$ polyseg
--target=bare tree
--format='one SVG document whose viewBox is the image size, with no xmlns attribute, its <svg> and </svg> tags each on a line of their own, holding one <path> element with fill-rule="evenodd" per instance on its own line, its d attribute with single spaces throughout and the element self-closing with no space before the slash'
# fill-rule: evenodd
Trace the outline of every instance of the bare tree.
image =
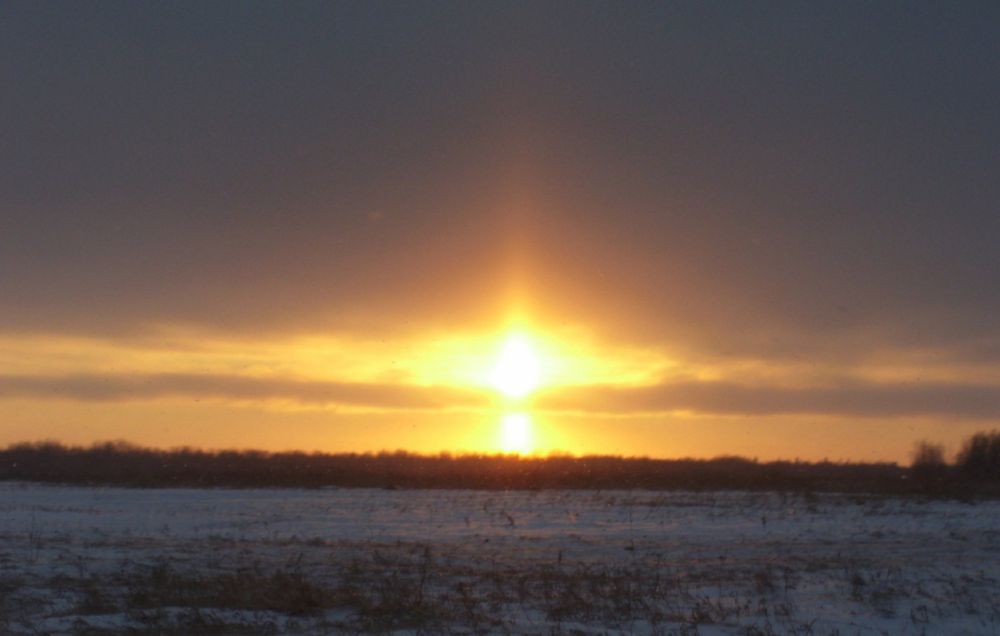
<svg viewBox="0 0 1000 636">
<path fill-rule="evenodd" d="M 931 468 L 932 469 L 937 469 L 945 466 L 945 450 L 943 444 L 935 444 L 925 440 L 921 440 L 915 444 L 911 457 L 911 466 L 914 470 Z"/>
<path fill-rule="evenodd" d="M 994 431 L 977 433 L 967 440 L 957 455 L 956 462 L 962 474 L 968 478 L 986 481 L 1000 481 L 1000 431 Z"/>
<path fill-rule="evenodd" d="M 915 483 L 925 490 L 933 491 L 944 487 L 948 469 L 945 460 L 945 450 L 943 445 L 921 440 L 915 444 L 912 456 L 911 469 Z"/>
</svg>

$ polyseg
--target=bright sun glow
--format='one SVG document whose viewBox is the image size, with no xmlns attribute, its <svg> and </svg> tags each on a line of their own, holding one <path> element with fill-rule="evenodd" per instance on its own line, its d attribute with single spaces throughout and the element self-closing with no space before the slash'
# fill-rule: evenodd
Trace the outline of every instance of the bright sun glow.
<svg viewBox="0 0 1000 636">
<path fill-rule="evenodd" d="M 531 341 L 525 336 L 521 334 L 513 334 L 507 338 L 503 346 L 492 376 L 492 385 L 503 394 L 512 398 L 518 398 L 523 397 L 538 387 L 540 380 L 540 367 L 538 357 Z"/>
<path fill-rule="evenodd" d="M 500 447 L 503 452 L 527 454 L 533 450 L 533 437 L 531 417 L 525 413 L 511 413 L 503 416 L 501 423 Z"/>
</svg>

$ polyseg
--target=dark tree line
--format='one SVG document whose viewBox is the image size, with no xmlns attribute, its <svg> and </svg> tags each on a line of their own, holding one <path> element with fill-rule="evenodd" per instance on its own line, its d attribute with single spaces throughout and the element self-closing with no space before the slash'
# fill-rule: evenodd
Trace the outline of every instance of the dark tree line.
<svg viewBox="0 0 1000 636">
<path fill-rule="evenodd" d="M 953 463 L 949 464 L 945 458 L 945 450 L 943 445 L 922 441 L 917 443 L 912 456 L 911 473 L 916 484 L 923 490 L 980 492 L 993 493 L 1000 491 L 1000 431 L 995 430 L 988 432 L 980 432 L 973 435 L 965 441 L 956 455 Z"/>
<path fill-rule="evenodd" d="M 82 484 L 108 484 L 145 487 L 180 486 L 213 487 L 377 487 L 506 489 L 559 488 L 611 489 L 624 488 L 657 489 L 709 489 L 896 492 L 911 488 L 906 469 L 890 464 L 775 462 L 763 463 L 736 457 L 701 460 L 661 460 L 604 456 L 576 457 L 563 456 L 522 458 L 502 455 L 420 455 L 403 452 L 370 454 L 270 453 L 255 451 L 212 452 L 189 449 L 157 450 L 110 442 L 85 448 L 49 443 L 17 444 L 0 451 L 0 479 Z"/>
<path fill-rule="evenodd" d="M 140 487 L 349 487 L 519 489 L 551 488 L 626 489 L 754 490 L 956 494 L 1000 494 L 1000 432 L 978 433 L 966 442 L 953 465 L 945 464 L 943 448 L 926 442 L 918 443 L 912 466 L 903 468 L 893 463 L 850 463 L 783 461 L 763 462 L 737 457 L 709 459 L 658 459 L 612 456 L 575 456 L 521 457 L 506 455 L 422 455 L 404 452 L 326 454 L 297 452 L 225 451 L 214 452 L 187 448 L 160 450 L 140 447 L 121 442 L 104 443 L 86 447 L 69 447 L 53 442 L 14 444 L 0 451 L 0 479 L 58 483 L 118 485 Z"/>
</svg>

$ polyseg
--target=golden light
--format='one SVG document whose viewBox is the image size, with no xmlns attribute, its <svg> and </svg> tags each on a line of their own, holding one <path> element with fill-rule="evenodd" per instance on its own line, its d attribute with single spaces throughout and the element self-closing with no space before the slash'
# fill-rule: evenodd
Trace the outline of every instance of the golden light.
<svg viewBox="0 0 1000 636">
<path fill-rule="evenodd" d="M 501 423 L 500 447 L 503 452 L 512 453 L 529 454 L 533 448 L 533 435 L 531 417 L 525 413 L 510 413 L 503 416 Z"/>
<path fill-rule="evenodd" d="M 492 385 L 499 391 L 510 398 L 520 398 L 525 396 L 540 385 L 540 366 L 538 356 L 532 343 L 528 337 L 522 334 L 513 334 L 507 338 L 503 345 L 491 379 Z"/>
</svg>

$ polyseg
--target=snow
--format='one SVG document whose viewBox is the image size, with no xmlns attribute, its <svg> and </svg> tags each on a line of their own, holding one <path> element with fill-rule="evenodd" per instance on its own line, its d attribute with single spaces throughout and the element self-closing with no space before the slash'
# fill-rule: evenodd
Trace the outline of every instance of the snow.
<svg viewBox="0 0 1000 636">
<path fill-rule="evenodd" d="M 0 484 L 0 633 L 159 633 L 166 629 L 192 633 L 210 627 L 252 633 L 322 633 L 332 631 L 579 633 L 786 633 L 841 634 L 1000 633 L 1000 501 L 967 502 L 851 495 L 794 495 L 727 492 L 370 490 L 366 489 L 276 490 L 120 489 L 5 483 Z M 274 594 L 298 579 L 325 592 L 316 608 L 263 607 L 248 590 L 235 592 L 229 576 L 274 586 Z M 233 596 L 198 592 L 213 586 Z"/>
</svg>

